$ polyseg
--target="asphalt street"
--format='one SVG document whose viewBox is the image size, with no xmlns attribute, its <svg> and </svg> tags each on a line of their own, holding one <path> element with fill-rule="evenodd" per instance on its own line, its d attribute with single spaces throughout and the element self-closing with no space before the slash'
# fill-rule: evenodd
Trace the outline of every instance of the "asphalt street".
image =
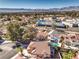
<svg viewBox="0 0 79 59">
<path fill-rule="evenodd" d="M 14 49 L 12 49 L 12 46 L 15 44 L 12 43 L 8 43 L 10 44 L 6 44 L 0 45 L 0 48 L 4 51 L 0 52 L 0 59 L 9 59 L 15 55 L 16 53 L 17 55 L 17 51 Z"/>
<path fill-rule="evenodd" d="M 6 51 L 0 52 L 0 59 L 9 59 L 15 55 L 17 53 L 16 50 L 9 50 L 11 51 Z"/>
</svg>

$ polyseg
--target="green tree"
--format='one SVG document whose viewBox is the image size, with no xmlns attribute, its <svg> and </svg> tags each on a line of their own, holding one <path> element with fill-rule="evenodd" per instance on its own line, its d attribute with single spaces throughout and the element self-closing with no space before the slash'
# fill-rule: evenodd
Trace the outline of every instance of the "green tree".
<svg viewBox="0 0 79 59">
<path fill-rule="evenodd" d="M 29 38 L 29 40 L 34 38 L 36 33 L 36 31 L 35 27 L 30 26 L 32 27 L 27 27 L 28 29 L 24 31 L 23 27 L 22 29 L 21 26 L 21 25 L 17 23 L 19 22 L 12 23 L 14 22 L 12 22 L 8 24 L 7 27 L 8 33 L 7 34 L 7 38 L 8 36 L 10 40 L 14 41 L 18 41 L 19 38 L 19 41 L 22 41 L 20 42 L 24 41 L 28 41 Z"/>
<path fill-rule="evenodd" d="M 7 25 L 8 34 L 7 32 L 8 36 L 10 36 L 10 38 L 9 39 L 13 41 L 17 41 L 18 39 L 22 39 L 22 37 L 24 29 L 19 27 L 21 26 L 16 22 L 17 23 L 12 23 L 12 22 Z"/>
<path fill-rule="evenodd" d="M 23 40 L 30 40 L 30 33 L 25 33 L 22 37 Z"/>
<path fill-rule="evenodd" d="M 27 27 L 27 30 L 25 31 L 23 37 L 22 35 L 23 40 L 28 40 L 26 41 L 33 40 L 34 39 L 37 33 L 37 31 L 36 27 L 32 25 L 32 26 Z"/>
<path fill-rule="evenodd" d="M 68 52 L 64 52 L 63 55 L 63 59 L 72 59 L 72 58 L 74 55 L 73 51 L 69 50 Z"/>
</svg>

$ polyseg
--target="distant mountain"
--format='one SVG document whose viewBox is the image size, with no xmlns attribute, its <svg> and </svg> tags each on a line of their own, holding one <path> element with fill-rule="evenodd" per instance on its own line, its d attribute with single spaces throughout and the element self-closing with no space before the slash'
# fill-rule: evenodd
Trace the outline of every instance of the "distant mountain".
<svg viewBox="0 0 79 59">
<path fill-rule="evenodd" d="M 57 8 L 45 9 L 30 9 L 18 8 L 0 8 L 0 13 L 11 12 L 49 12 L 62 11 L 79 11 L 79 6 L 69 6 L 69 7 Z"/>
<path fill-rule="evenodd" d="M 70 7 L 65 7 L 59 9 L 62 11 L 79 11 L 79 6 L 68 6 Z"/>
</svg>

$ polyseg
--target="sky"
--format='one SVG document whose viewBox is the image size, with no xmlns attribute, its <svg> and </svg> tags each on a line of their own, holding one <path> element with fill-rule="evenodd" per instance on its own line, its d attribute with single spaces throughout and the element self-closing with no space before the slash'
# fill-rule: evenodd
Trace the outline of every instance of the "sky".
<svg viewBox="0 0 79 59">
<path fill-rule="evenodd" d="M 0 0 L 0 8 L 32 8 L 37 9 L 35 8 L 41 9 L 39 8 L 43 9 L 42 8 L 44 9 L 53 8 L 58 8 L 72 6 L 79 6 L 79 0 Z"/>
</svg>

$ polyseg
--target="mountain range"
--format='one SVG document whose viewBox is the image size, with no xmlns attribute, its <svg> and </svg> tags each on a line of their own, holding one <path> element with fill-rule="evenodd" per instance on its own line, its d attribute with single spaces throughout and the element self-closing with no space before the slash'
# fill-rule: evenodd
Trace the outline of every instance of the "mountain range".
<svg viewBox="0 0 79 59">
<path fill-rule="evenodd" d="M 57 8 L 44 9 L 30 9 L 18 8 L 0 8 L 0 13 L 11 12 L 50 12 L 63 11 L 79 11 L 79 6 L 68 6 L 70 7 Z"/>
</svg>

